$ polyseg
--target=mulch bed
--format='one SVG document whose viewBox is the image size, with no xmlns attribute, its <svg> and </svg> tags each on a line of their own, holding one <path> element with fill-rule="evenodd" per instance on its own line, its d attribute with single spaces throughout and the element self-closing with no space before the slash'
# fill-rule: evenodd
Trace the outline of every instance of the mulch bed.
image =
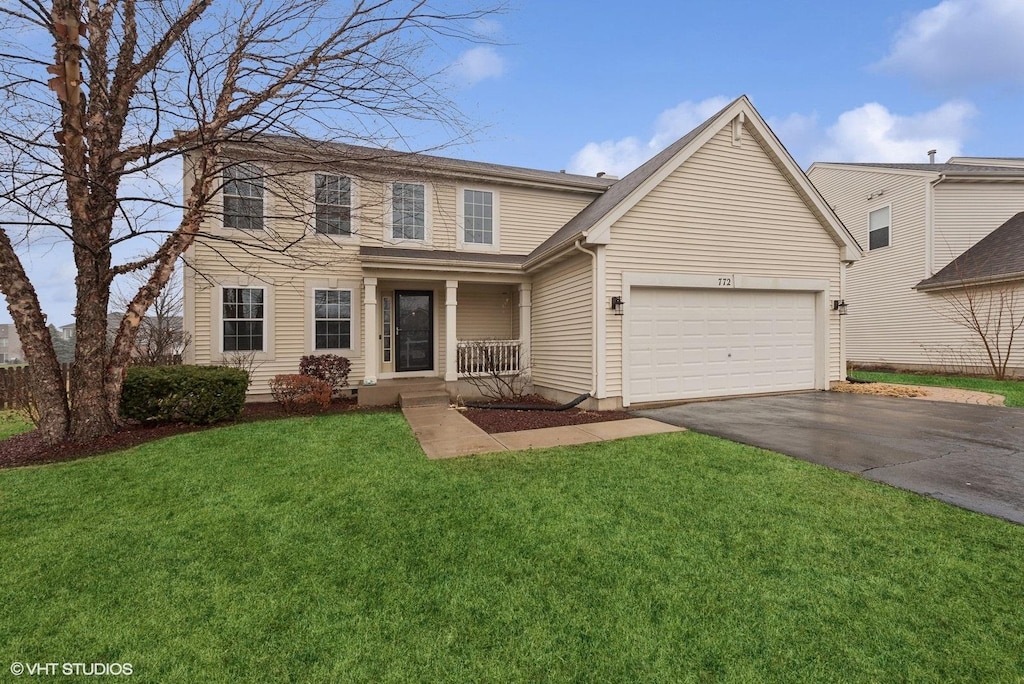
<svg viewBox="0 0 1024 684">
<path fill-rule="evenodd" d="M 541 428 L 566 426 L 633 418 L 631 414 L 621 411 L 590 411 L 574 408 L 563 411 L 468 408 L 463 411 L 464 416 L 489 434 Z M 536 395 L 525 396 L 519 403 L 555 406 L 559 404 Z"/>
<path fill-rule="evenodd" d="M 0 469 L 5 468 L 73 460 L 128 448 L 141 444 L 179 434 L 195 432 L 226 425 L 292 417 L 299 415 L 327 415 L 357 411 L 356 399 L 352 398 L 335 399 L 327 409 L 298 411 L 288 414 L 277 402 L 246 403 L 241 415 L 235 421 L 207 426 L 200 426 L 184 424 L 162 424 L 156 425 L 132 424 L 112 435 L 84 444 L 67 443 L 56 446 L 45 445 L 35 429 L 0 441 Z"/>
<path fill-rule="evenodd" d="M 181 424 L 165 424 L 155 425 L 133 424 L 112 435 L 84 444 L 67 443 L 56 446 L 46 445 L 35 430 L 0 440 L 0 469 L 74 460 L 128 448 L 174 435 L 195 432 L 226 425 L 292 417 L 299 415 L 322 415 L 361 411 L 374 411 L 380 408 L 358 409 L 356 398 L 335 399 L 326 410 L 311 410 L 287 413 L 275 402 L 247 403 L 240 417 L 234 421 L 208 426 Z M 463 415 L 488 433 L 496 433 L 627 419 L 633 417 L 624 411 L 588 411 L 576 408 L 563 411 L 484 409 L 465 409 Z M 523 398 L 523 403 L 549 405 L 558 405 L 535 394 Z"/>
</svg>

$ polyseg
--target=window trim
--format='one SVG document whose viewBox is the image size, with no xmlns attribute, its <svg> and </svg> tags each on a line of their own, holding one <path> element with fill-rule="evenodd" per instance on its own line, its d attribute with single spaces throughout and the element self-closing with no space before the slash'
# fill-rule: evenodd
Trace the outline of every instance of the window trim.
<svg viewBox="0 0 1024 684">
<path fill-rule="evenodd" d="M 269 287 L 265 285 L 257 285 L 245 283 L 221 283 L 216 289 L 217 314 L 218 348 L 221 355 L 240 354 L 254 353 L 259 359 L 270 358 L 271 339 L 271 307 L 272 301 Z M 224 294 L 226 289 L 260 289 L 263 293 L 263 316 L 261 320 L 263 327 L 262 335 L 263 339 L 262 350 L 225 350 L 224 339 L 224 323 L 228 320 L 258 320 L 256 319 L 226 319 L 224 315 Z"/>
<path fill-rule="evenodd" d="M 221 185 L 220 189 L 221 203 L 220 221 L 222 230 L 254 235 L 267 230 L 266 186 L 264 168 L 252 162 L 239 162 L 226 165 L 221 172 Z M 227 215 L 226 198 L 230 196 L 245 199 L 254 199 L 244 197 L 240 195 L 229 195 L 226 190 L 229 181 L 228 172 L 234 170 L 240 170 L 246 167 L 254 169 L 258 172 L 251 175 L 260 179 L 260 227 L 256 229 L 250 229 L 238 228 L 228 225 L 225 219 Z"/>
<path fill-rule="evenodd" d="M 471 185 L 459 185 L 456 189 L 456 217 L 457 249 L 466 251 L 489 252 L 500 252 L 500 194 L 497 188 L 491 186 Z M 491 194 L 492 204 L 492 243 L 483 243 L 465 242 L 465 191 L 487 192 Z"/>
<path fill-rule="evenodd" d="M 311 355 L 339 354 L 348 357 L 352 361 L 361 354 L 363 305 L 362 294 L 362 282 L 343 278 L 329 278 L 322 277 L 304 279 L 304 308 L 302 329 L 304 330 L 304 354 Z M 316 349 L 315 344 L 316 325 L 315 310 L 315 290 L 348 290 L 351 294 L 350 325 L 350 347 L 346 349 Z"/>
<path fill-rule="evenodd" d="M 866 244 L 868 252 L 876 252 L 887 248 L 893 246 L 893 217 L 892 204 L 879 205 L 867 211 L 867 235 Z M 874 232 L 871 228 L 871 215 L 875 212 L 888 209 L 888 239 L 886 245 L 874 248 L 871 248 L 871 233 Z"/>
<path fill-rule="evenodd" d="M 310 336 L 310 350 L 315 353 L 330 354 L 340 352 L 352 352 L 354 348 L 355 336 L 355 310 L 356 306 L 355 295 L 353 288 L 347 287 L 335 287 L 313 284 L 310 288 Z M 348 319 L 349 325 L 349 347 L 333 347 L 317 348 L 316 343 L 316 325 L 319 320 L 337 321 L 347 319 L 318 319 L 316 315 L 316 295 L 318 291 L 335 292 L 348 292 L 350 301 L 349 306 L 350 310 Z"/>
<path fill-rule="evenodd" d="M 311 203 L 310 218 L 307 233 L 318 238 L 327 239 L 340 243 L 349 243 L 358 242 L 359 234 L 359 225 L 358 216 L 355 210 L 360 194 L 360 187 L 356 180 L 353 176 L 342 173 L 316 171 L 310 174 L 310 193 Z M 350 235 L 336 235 L 316 232 L 316 212 L 317 208 L 316 195 L 316 179 L 318 175 L 348 178 L 350 185 Z"/>
<path fill-rule="evenodd" d="M 383 224 L 383 234 L 384 244 L 395 246 L 428 247 L 432 246 L 432 206 L 434 193 L 432 185 L 424 181 L 398 178 L 386 182 L 386 200 L 384 204 L 385 210 Z M 421 185 L 424 189 L 424 239 L 395 238 L 393 230 L 394 198 L 394 187 L 396 183 Z"/>
</svg>

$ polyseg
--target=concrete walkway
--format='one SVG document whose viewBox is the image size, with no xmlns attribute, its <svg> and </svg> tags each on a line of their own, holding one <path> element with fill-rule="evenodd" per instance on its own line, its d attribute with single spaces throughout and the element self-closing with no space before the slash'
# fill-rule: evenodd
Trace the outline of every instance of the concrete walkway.
<svg viewBox="0 0 1024 684">
<path fill-rule="evenodd" d="M 639 418 L 493 434 L 489 434 L 467 419 L 457 410 L 442 406 L 402 408 L 403 413 L 428 458 L 434 459 L 486 453 L 579 444 L 670 432 L 679 432 L 685 429 L 647 418 Z"/>
</svg>

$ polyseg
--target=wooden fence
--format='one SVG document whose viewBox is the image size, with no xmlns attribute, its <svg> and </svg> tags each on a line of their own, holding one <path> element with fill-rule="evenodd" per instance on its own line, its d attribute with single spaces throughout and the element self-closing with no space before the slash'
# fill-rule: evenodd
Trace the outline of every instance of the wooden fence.
<svg viewBox="0 0 1024 684">
<path fill-rule="evenodd" d="M 29 400 L 30 375 L 28 366 L 0 368 L 0 410 L 21 409 L 28 406 Z M 65 384 L 67 386 L 70 368 L 70 364 L 62 364 L 61 368 Z"/>
<path fill-rule="evenodd" d="M 20 409 L 28 406 L 30 381 L 29 368 L 26 364 L 25 366 L 7 367 L 0 368 L 0 410 Z M 151 360 L 147 365 L 180 365 L 182 360 L 180 355 L 170 355 Z M 65 388 L 69 386 L 70 363 L 63 363 L 61 367 Z"/>
</svg>

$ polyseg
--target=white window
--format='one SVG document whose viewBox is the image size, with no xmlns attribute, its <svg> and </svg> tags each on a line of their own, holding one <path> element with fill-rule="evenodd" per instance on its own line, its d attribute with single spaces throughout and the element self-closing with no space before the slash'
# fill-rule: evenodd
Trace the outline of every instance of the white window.
<svg viewBox="0 0 1024 684">
<path fill-rule="evenodd" d="M 263 207 L 264 187 L 262 173 L 258 167 L 248 164 L 240 164 L 224 169 L 223 204 L 223 226 L 227 228 L 254 231 L 263 229 Z"/>
<path fill-rule="evenodd" d="M 351 349 L 351 310 L 352 294 L 351 290 L 326 289 L 314 289 L 314 349 L 319 350 L 328 350 Z"/>
<path fill-rule="evenodd" d="M 352 235 L 351 212 L 352 196 L 350 179 L 339 175 L 315 174 L 315 232 L 322 234 L 340 236 L 348 236 Z"/>
<path fill-rule="evenodd" d="M 224 352 L 264 351 L 265 291 L 263 287 L 224 287 L 222 293 L 222 347 Z"/>
<path fill-rule="evenodd" d="M 500 212 L 499 195 L 497 190 L 468 187 L 458 188 L 457 222 L 458 230 L 458 247 L 469 250 L 495 251 L 500 247 L 500 231 L 499 218 Z"/>
<path fill-rule="evenodd" d="M 391 363 L 392 359 L 392 300 L 390 296 L 383 296 L 382 301 L 382 363 Z"/>
<path fill-rule="evenodd" d="M 869 212 L 869 251 L 880 248 L 889 246 L 890 242 L 891 216 L 891 206 L 886 207 Z"/>
<path fill-rule="evenodd" d="M 464 209 L 464 242 L 468 244 L 483 244 L 490 245 L 494 243 L 493 192 L 467 189 L 463 191 Z"/>
<path fill-rule="evenodd" d="M 392 186 L 392 222 L 391 237 L 396 240 L 413 240 L 422 241 L 426 240 L 426 193 L 424 184 L 416 183 L 394 182 Z"/>
</svg>

